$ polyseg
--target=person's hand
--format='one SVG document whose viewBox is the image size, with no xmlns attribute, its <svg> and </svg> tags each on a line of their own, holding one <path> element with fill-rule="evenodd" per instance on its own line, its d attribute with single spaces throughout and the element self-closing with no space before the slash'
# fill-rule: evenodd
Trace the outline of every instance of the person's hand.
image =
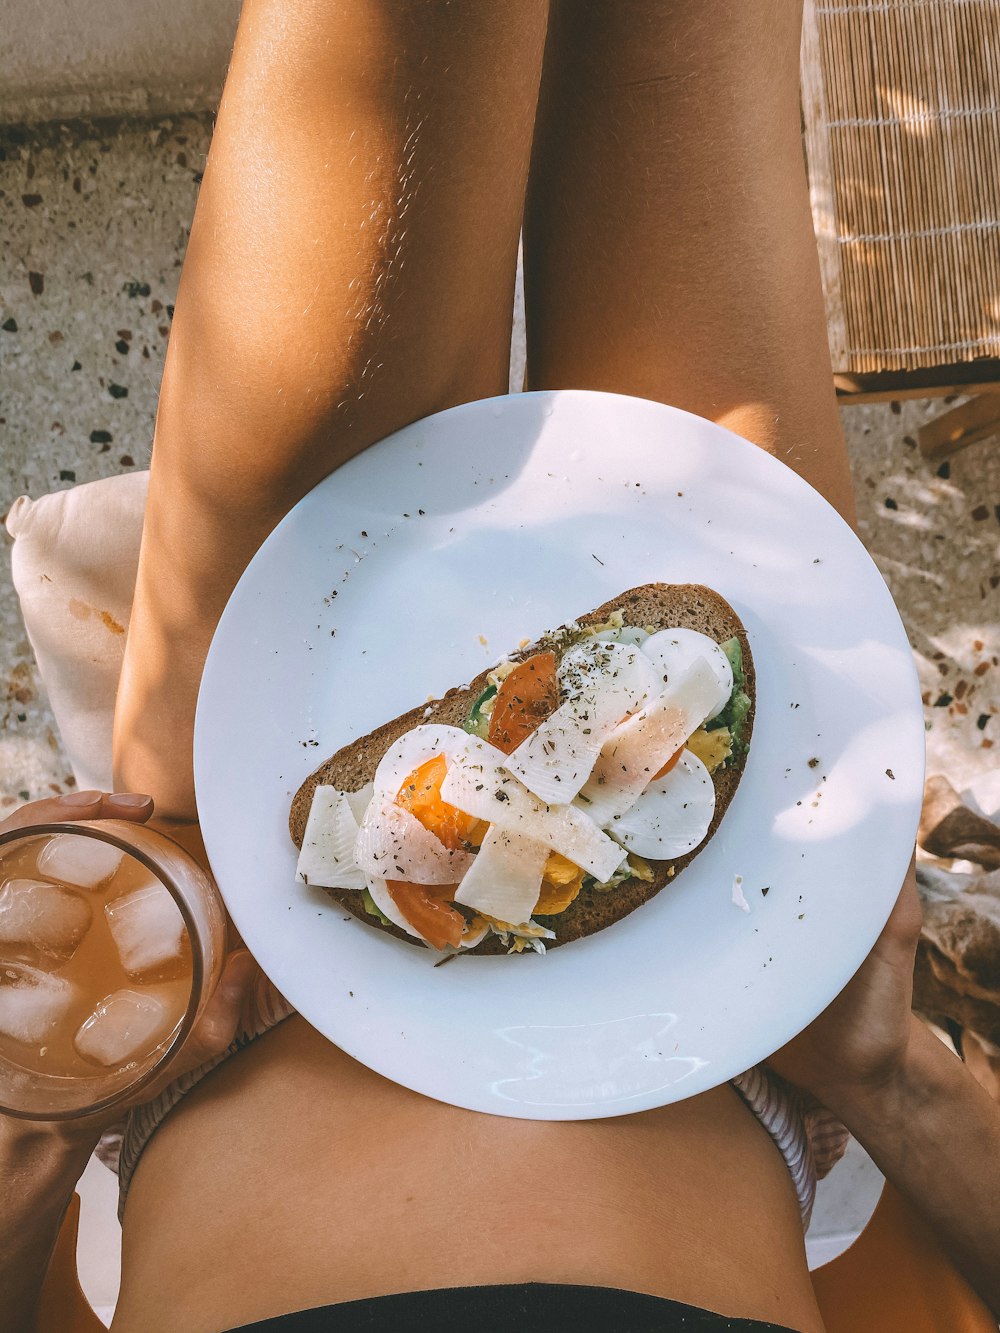
<svg viewBox="0 0 1000 1333">
<path fill-rule="evenodd" d="M 117 1122 L 131 1105 L 150 1100 L 167 1084 L 223 1052 L 234 1039 L 241 1007 L 259 969 L 247 950 L 241 947 L 228 955 L 218 984 L 186 1042 L 157 1080 L 142 1089 L 135 1098 L 96 1115 L 78 1121 L 52 1122 L 52 1128 L 64 1137 L 96 1140 L 109 1125 Z M 142 794 L 81 791 L 28 803 L 0 822 L 0 832 L 43 824 L 102 819 L 116 819 L 139 823 L 149 822 L 155 805 L 151 797 Z"/>
<path fill-rule="evenodd" d="M 44 798 L 22 805 L 12 814 L 0 822 L 0 833 L 39 824 L 101 819 L 117 819 L 140 823 L 146 823 L 153 813 L 153 801 L 150 796 L 130 793 L 109 794 L 98 791 L 78 791 L 55 797 Z"/>
<path fill-rule="evenodd" d="M 893 1080 L 905 1063 L 911 1028 L 911 1009 L 914 960 L 922 920 L 912 860 L 901 891 L 888 921 L 867 959 L 846 987 L 814 1022 L 766 1062 L 780 1075 L 818 1098 L 827 1107 L 839 1115 L 877 1094 Z"/>
</svg>

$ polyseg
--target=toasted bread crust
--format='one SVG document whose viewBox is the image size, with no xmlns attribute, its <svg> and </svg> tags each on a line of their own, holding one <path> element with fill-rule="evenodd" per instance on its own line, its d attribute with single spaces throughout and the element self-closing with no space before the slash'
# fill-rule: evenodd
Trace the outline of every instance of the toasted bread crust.
<svg viewBox="0 0 1000 1333">
<path fill-rule="evenodd" d="M 621 611 L 625 626 L 667 628 L 683 627 L 699 631 L 721 643 L 736 636 L 742 647 L 745 691 L 751 702 L 742 739 L 748 744 L 752 733 L 756 700 L 754 664 L 745 628 L 733 608 L 717 592 L 698 584 L 648 584 L 628 590 L 579 618 L 580 626 L 605 622 L 614 611 Z M 398 737 L 420 724 L 442 723 L 462 727 L 473 703 L 487 686 L 488 667 L 465 687 L 449 690 L 442 699 L 422 704 L 347 745 L 318 767 L 300 787 L 292 802 L 288 826 L 295 845 L 300 848 L 315 788 L 320 785 L 332 785 L 344 790 L 358 790 L 372 779 L 381 756 Z M 715 812 L 706 837 L 696 850 L 674 860 L 649 862 L 655 875 L 651 883 L 631 877 L 609 893 L 584 889 L 566 910 L 553 917 L 535 916 L 535 920 L 557 932 L 557 938 L 545 942 L 549 949 L 592 934 L 614 924 L 651 899 L 682 872 L 713 837 L 737 790 L 746 760 L 746 749 L 735 763 L 712 774 L 716 795 Z M 324 889 L 333 899 L 358 918 L 412 945 L 421 943 L 396 926 L 379 921 L 364 910 L 360 894 L 352 890 Z M 491 934 L 473 950 L 462 951 L 472 954 L 500 954 L 508 951 L 500 939 Z M 531 644 L 509 656 L 519 662 L 537 650 L 539 644 Z"/>
</svg>

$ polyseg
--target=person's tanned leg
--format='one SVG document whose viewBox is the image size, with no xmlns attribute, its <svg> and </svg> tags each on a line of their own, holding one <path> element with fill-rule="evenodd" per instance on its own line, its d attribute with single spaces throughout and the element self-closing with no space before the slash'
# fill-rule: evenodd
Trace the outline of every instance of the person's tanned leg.
<svg viewBox="0 0 1000 1333">
<path fill-rule="evenodd" d="M 798 64 L 801 6 L 796 0 L 674 1 L 559 0 L 552 8 L 525 227 L 525 277 L 528 332 L 528 388 L 596 388 L 662 400 L 723 423 L 793 466 L 848 518 L 853 519 L 853 493 L 834 398 L 817 257 L 808 202 L 800 132 Z"/>
<path fill-rule="evenodd" d="M 799 128 L 798 73 L 800 6 L 795 0 L 677 1 L 553 0 L 525 220 L 525 281 L 529 389 L 587 388 L 657 399 L 721 422 L 790 464 L 846 516 L 853 519 L 853 492 L 834 398 L 817 257 L 808 203 Z M 712 1308 L 812 1330 L 823 1326 L 809 1280 L 798 1222 L 782 1225 L 775 1217 L 769 1239 L 784 1271 L 780 1286 L 758 1274 L 738 1276 L 721 1257 Z"/>
<path fill-rule="evenodd" d="M 191 746 L 196 692 L 211 636 L 231 589 L 266 534 L 302 495 L 347 458 L 406 423 L 453 404 L 506 391 L 514 273 L 547 15 L 546 0 L 527 0 L 511 6 L 490 0 L 356 0 L 347 6 L 287 0 L 246 0 L 184 268 L 161 392 L 139 576 L 116 715 L 116 786 L 152 793 L 162 814 L 194 816 Z"/>
</svg>

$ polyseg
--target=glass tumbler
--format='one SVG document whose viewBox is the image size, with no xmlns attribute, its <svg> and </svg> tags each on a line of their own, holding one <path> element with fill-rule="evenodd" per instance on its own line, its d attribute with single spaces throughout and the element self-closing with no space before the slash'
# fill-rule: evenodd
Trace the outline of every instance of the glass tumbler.
<svg viewBox="0 0 1000 1333">
<path fill-rule="evenodd" d="M 166 833 L 127 821 L 99 820 L 38 825 L 0 833 L 0 1111 L 29 1120 L 68 1120 L 104 1110 L 135 1096 L 165 1071 L 196 1024 L 217 983 L 226 957 L 226 917 L 212 878 L 180 843 Z"/>
</svg>

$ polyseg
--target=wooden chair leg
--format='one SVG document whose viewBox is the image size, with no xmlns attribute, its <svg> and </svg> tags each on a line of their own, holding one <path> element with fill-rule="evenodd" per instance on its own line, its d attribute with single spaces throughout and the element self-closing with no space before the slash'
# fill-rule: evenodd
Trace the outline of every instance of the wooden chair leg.
<svg viewBox="0 0 1000 1333">
<path fill-rule="evenodd" d="M 975 397 L 929 422 L 918 430 L 918 441 L 921 455 L 929 461 L 940 461 L 953 455 L 968 445 L 1000 432 L 1000 394 L 990 393 Z"/>
</svg>

